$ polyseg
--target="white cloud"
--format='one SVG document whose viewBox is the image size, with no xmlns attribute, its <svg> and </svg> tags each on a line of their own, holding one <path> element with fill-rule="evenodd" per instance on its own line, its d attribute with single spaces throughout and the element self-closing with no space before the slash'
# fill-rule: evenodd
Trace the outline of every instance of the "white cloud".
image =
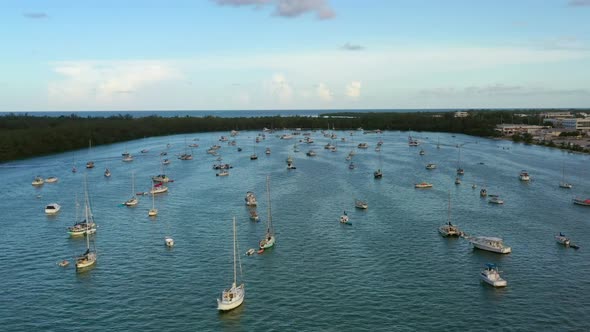
<svg viewBox="0 0 590 332">
<path fill-rule="evenodd" d="M 48 88 L 50 102 L 64 103 L 81 102 L 87 101 L 90 105 L 94 102 L 107 103 L 123 98 L 130 98 L 133 94 L 150 85 L 169 80 L 176 80 L 182 77 L 179 70 L 169 63 L 161 61 L 79 61 L 61 62 L 54 64 L 53 70 L 63 78 L 61 80 L 50 82 Z"/>
<path fill-rule="evenodd" d="M 319 98 L 323 101 L 327 101 L 328 102 L 333 100 L 333 96 L 331 90 L 323 83 L 319 83 L 316 89 L 317 94 Z"/>
<path fill-rule="evenodd" d="M 348 96 L 355 99 L 359 98 L 361 93 L 361 82 L 359 81 L 353 81 L 348 84 L 346 88 L 346 92 L 347 96 Z"/>
<path fill-rule="evenodd" d="M 293 94 L 293 89 L 286 79 L 283 74 L 275 74 L 272 78 L 271 83 L 270 90 L 271 88 L 271 93 L 274 97 L 278 99 L 279 102 L 284 104 L 288 103 L 292 100 Z"/>
</svg>

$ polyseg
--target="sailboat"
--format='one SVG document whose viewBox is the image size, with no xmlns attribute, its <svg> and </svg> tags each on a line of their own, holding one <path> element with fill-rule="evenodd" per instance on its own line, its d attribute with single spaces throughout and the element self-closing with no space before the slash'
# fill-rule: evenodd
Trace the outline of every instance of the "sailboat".
<svg viewBox="0 0 590 332">
<path fill-rule="evenodd" d="M 72 166 L 72 173 L 76 173 L 77 171 L 75 160 L 75 155 L 73 155 Z"/>
<path fill-rule="evenodd" d="M 271 204 L 270 195 L 270 178 L 271 177 L 267 176 L 267 212 L 268 216 L 267 221 L 267 227 L 265 237 L 259 243 L 259 248 L 262 250 L 270 248 L 275 244 L 275 240 L 274 231 L 272 224 Z"/>
<path fill-rule="evenodd" d="M 75 259 L 76 265 L 77 270 L 83 269 L 91 266 L 95 264 L 97 259 L 97 253 L 95 249 L 93 250 L 90 249 L 90 239 L 91 235 L 88 234 L 91 226 L 88 221 L 92 218 L 92 213 L 90 209 L 90 205 L 88 196 L 88 192 L 86 180 L 85 181 L 85 210 L 86 230 L 86 251 Z"/>
<path fill-rule="evenodd" d="M 86 168 L 89 169 L 94 168 L 94 166 L 95 166 L 93 161 L 88 161 L 86 164 Z M 89 149 L 88 153 L 90 156 L 91 146 L 91 140 L 89 140 Z"/>
<path fill-rule="evenodd" d="M 126 206 L 134 206 L 138 204 L 138 199 L 135 192 L 134 185 L 134 174 L 132 171 L 132 197 L 125 202 L 123 204 Z"/>
<path fill-rule="evenodd" d="M 155 195 L 152 195 L 152 207 L 148 212 L 148 216 L 153 217 L 157 216 L 158 212 L 158 209 L 155 208 Z"/>
<path fill-rule="evenodd" d="M 239 259 L 239 255 L 236 254 L 237 250 L 236 223 L 236 220 L 234 216 L 233 221 L 233 282 L 231 288 L 224 290 L 221 295 L 221 299 L 217 299 L 218 310 L 223 311 L 228 311 L 238 307 L 243 303 L 245 296 L 245 286 L 243 282 L 238 286 L 237 283 L 237 259 Z M 240 273 L 241 271 L 241 263 L 240 265 Z"/>
<path fill-rule="evenodd" d="M 464 174 L 464 170 L 465 169 L 461 168 L 461 147 L 460 145 L 458 146 L 459 150 L 458 167 L 456 172 L 458 176 L 459 175 L 463 175 Z"/>
<path fill-rule="evenodd" d="M 381 179 L 383 175 L 382 170 L 382 157 L 380 151 L 379 152 L 379 167 L 374 173 L 374 178 L 377 179 Z"/>
<path fill-rule="evenodd" d="M 451 195 L 449 190 L 448 209 L 447 223 L 439 227 L 439 233 L 444 237 L 456 236 L 460 236 L 463 234 L 457 226 L 452 224 L 451 221 Z"/>
<path fill-rule="evenodd" d="M 256 145 L 253 145 L 253 153 L 254 154 L 250 155 L 250 160 L 257 160 L 258 158 L 256 152 Z M 257 136 L 256 139 L 256 143 L 260 142 L 259 141 L 259 136 Z"/>
<path fill-rule="evenodd" d="M 565 169 L 563 165 L 562 168 L 562 180 L 559 185 L 560 188 L 571 189 L 573 185 L 565 181 Z"/>
</svg>

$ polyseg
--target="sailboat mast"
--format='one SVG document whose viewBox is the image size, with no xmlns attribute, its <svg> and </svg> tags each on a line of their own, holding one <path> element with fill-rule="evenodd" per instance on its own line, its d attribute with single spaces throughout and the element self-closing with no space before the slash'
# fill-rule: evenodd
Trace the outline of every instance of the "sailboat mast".
<svg viewBox="0 0 590 332">
<path fill-rule="evenodd" d="M 89 236 L 90 238 L 89 230 L 90 226 L 89 209 L 88 189 L 87 188 L 87 178 L 85 175 L 85 180 L 84 184 L 85 190 L 85 212 L 86 230 L 86 234 L 87 249 L 90 249 L 89 242 Z"/>
<path fill-rule="evenodd" d="M 451 209 L 451 195 L 449 190 L 448 197 L 448 223 L 450 223 Z"/>
<path fill-rule="evenodd" d="M 268 175 L 267 177 L 267 200 L 268 204 L 267 209 L 268 213 L 268 217 L 267 234 L 270 233 L 271 233 L 272 223 L 271 205 L 270 196 L 270 184 L 269 186 L 270 179 Z"/>
<path fill-rule="evenodd" d="M 235 287 L 237 280 L 236 258 L 236 221 L 234 216 L 233 218 L 233 265 L 234 277 L 234 281 L 233 286 Z"/>
</svg>

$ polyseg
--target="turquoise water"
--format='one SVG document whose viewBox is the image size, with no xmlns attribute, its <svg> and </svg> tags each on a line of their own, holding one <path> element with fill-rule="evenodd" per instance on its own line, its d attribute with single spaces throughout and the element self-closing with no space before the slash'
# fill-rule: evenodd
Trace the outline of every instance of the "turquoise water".
<svg viewBox="0 0 590 332">
<path fill-rule="evenodd" d="M 572 205 L 572 196 L 590 197 L 589 156 L 569 154 L 559 150 L 451 134 L 421 133 L 425 156 L 407 145 L 407 133 L 387 132 L 382 135 L 338 132 L 338 153 L 322 149 L 329 140 L 316 131 L 312 146 L 300 143 L 300 152 L 293 153 L 294 140 L 281 140 L 271 133 L 259 145 L 254 143 L 255 132 L 243 132 L 236 138 L 243 151 L 216 141 L 222 133 L 148 138 L 131 142 L 80 151 L 0 165 L 3 182 L 0 225 L 0 326 L 7 331 L 113 331 L 117 330 L 228 331 L 300 331 L 523 330 L 589 330 L 590 286 L 590 208 Z M 85 173 L 98 230 L 95 241 L 99 256 L 97 266 L 84 273 L 55 265 L 84 251 L 85 240 L 68 238 L 65 228 L 75 222 L 75 195 L 82 196 Z M 239 246 L 246 290 L 245 303 L 235 311 L 221 315 L 216 309 L 216 299 L 232 280 L 231 217 L 237 217 Z M 465 239 L 442 239 L 436 229 L 446 221 L 448 191 L 452 197 L 452 220 L 470 235 L 502 237 L 513 250 L 508 256 L 473 250 Z M 155 203 L 160 212 L 155 220 L 146 215 L 153 202 L 144 195 L 135 209 L 120 206 L 131 194 L 131 173 L 135 173 L 135 191 L 147 191 L 151 176 L 161 173 L 159 152 L 167 149 L 172 163 L 165 171 L 174 180 L 168 193 L 156 197 Z M 270 174 L 273 218 L 277 240 L 275 248 L 261 255 L 243 256 L 263 237 L 266 218 L 265 177 Z M 480 282 L 478 275 L 486 262 L 497 263 L 509 287 L 496 290 Z M 216 159 L 205 152 L 208 146 L 220 143 L 223 162 L 233 164 L 229 177 L 216 177 L 212 166 Z M 248 190 L 258 195 L 260 223 L 250 222 L 243 199 Z M 505 200 L 504 206 L 490 205 L 478 195 L 482 184 Z M 578 251 L 558 245 L 553 236 L 562 231 L 582 247 Z M 349 170 L 345 155 L 360 142 L 368 142 L 368 150 L 357 150 L 355 170 Z M 181 161 L 173 157 L 198 138 L 193 161 Z M 30 185 L 35 175 L 60 177 L 58 182 L 37 188 Z M 460 150 L 455 145 L 461 144 L 461 165 L 466 171 L 461 186 L 453 184 Z M 59 216 L 47 217 L 42 208 L 53 201 L 63 205 Z M 435 184 L 432 190 L 415 190 L 412 184 L 423 180 Z M 368 200 L 369 210 L 354 210 L 354 197 Z M 533 179 L 529 184 L 518 181 L 520 169 L 527 169 Z M 563 170 L 574 189 L 558 189 Z M 352 227 L 337 222 L 344 209 L 349 213 Z M 164 244 L 164 235 L 173 235 L 177 246 L 168 250 Z M 135 155 L 135 161 L 123 164 L 120 154 L 126 150 Z M 382 164 L 384 179 L 373 180 L 372 172 Z M 285 159 L 293 155 L 296 170 L 287 171 Z M 374 149 L 378 140 L 383 139 L 381 163 Z M 82 166 L 91 157 L 97 168 L 88 171 Z M 430 162 L 438 163 L 438 169 L 429 172 L 424 166 Z M 319 153 L 315 158 L 304 155 L 312 147 Z M 105 166 L 113 172 L 111 179 L 103 176 Z M 248 160 L 254 150 L 260 155 L 257 161 Z M 70 171 L 73 161 L 78 165 L 78 174 Z M 271 147 L 272 155 L 264 155 L 264 148 Z M 437 140 L 444 146 L 436 150 Z"/>
</svg>

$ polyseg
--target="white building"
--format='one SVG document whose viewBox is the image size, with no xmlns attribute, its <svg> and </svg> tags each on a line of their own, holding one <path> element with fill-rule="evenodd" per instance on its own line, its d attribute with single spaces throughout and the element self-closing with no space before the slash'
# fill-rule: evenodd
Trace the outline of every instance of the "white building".
<svg viewBox="0 0 590 332">
<path fill-rule="evenodd" d="M 469 115 L 469 113 L 465 111 L 458 111 L 454 113 L 454 117 L 457 118 L 461 118 L 470 116 Z"/>
<path fill-rule="evenodd" d="M 527 133 L 532 134 L 536 132 L 541 129 L 547 128 L 547 127 L 536 125 L 513 124 L 500 124 L 496 126 L 496 131 L 500 132 L 505 136 L 510 136 L 517 133 Z"/>
<path fill-rule="evenodd" d="M 574 115 L 570 113 L 572 112 L 544 112 L 539 115 L 543 118 L 572 118 L 573 116 Z"/>
<path fill-rule="evenodd" d="M 584 130 L 589 130 L 590 128 L 590 119 L 572 118 L 570 119 L 562 119 L 561 123 L 562 123 L 563 127 L 567 129 Z"/>
</svg>

